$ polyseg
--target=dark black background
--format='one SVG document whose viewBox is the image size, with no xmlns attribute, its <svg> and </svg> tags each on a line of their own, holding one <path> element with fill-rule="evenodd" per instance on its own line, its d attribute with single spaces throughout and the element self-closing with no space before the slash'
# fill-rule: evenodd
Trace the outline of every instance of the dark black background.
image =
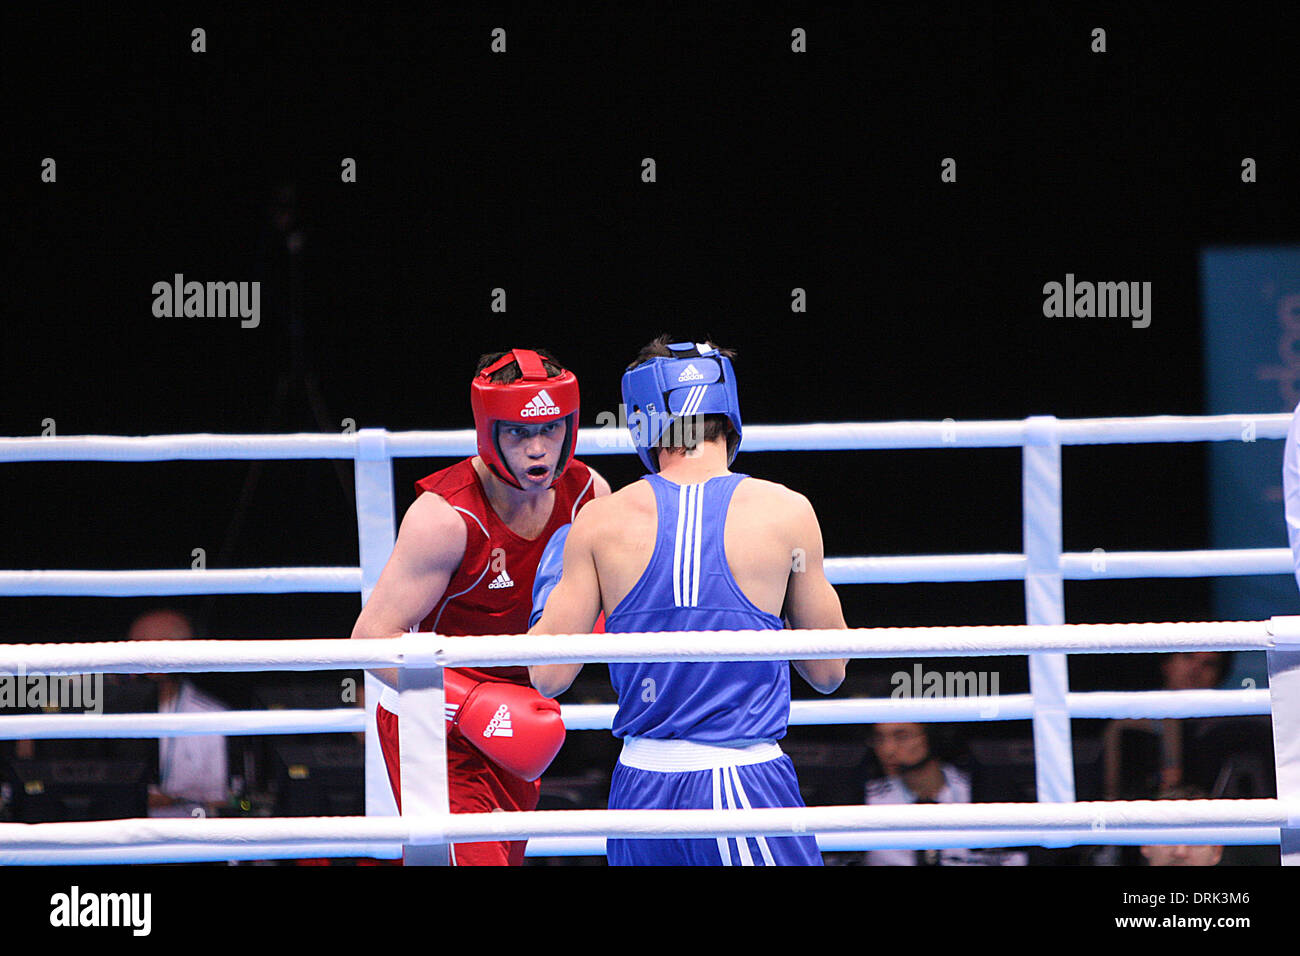
<svg viewBox="0 0 1300 956">
<path fill-rule="evenodd" d="M 299 384 L 276 423 L 267 414 L 290 352 L 283 242 L 269 224 L 274 190 L 294 183 L 303 235 L 305 344 L 335 431 L 345 418 L 392 430 L 469 427 L 466 384 L 478 354 L 517 345 L 550 347 L 582 380 L 584 426 L 617 405 L 620 368 L 660 330 L 735 346 L 746 423 L 1198 414 L 1204 411 L 1197 256 L 1206 244 L 1296 241 L 1295 38 L 1281 10 L 1074 6 L 985 12 L 938 5 L 617 9 L 549 3 L 545 11 L 474 5 L 328 12 L 137 12 L 100 6 L 14 17 L 3 41 L 10 112 L 2 435 L 36 435 L 49 417 L 60 435 L 322 430 Z M 243 527 L 231 533 L 247 462 L 9 464 L 0 470 L 5 523 L 0 568 L 189 568 L 193 548 L 205 548 L 210 567 L 356 565 L 350 465 L 276 461 L 263 466 Z M 820 512 L 829 556 L 1021 551 L 1018 449 L 743 455 L 736 467 L 803 490 Z M 1065 550 L 1208 547 L 1203 444 L 1065 449 Z M 210 637 L 346 636 L 359 607 L 353 594 L 175 599 L 0 598 L 2 640 L 120 639 L 133 614 L 161 602 L 194 612 Z M 840 587 L 850 626 L 1023 622 L 1023 586 L 1010 583 Z M 1208 581 L 1169 579 L 1067 585 L 1067 621 L 1209 619 Z M 178 272 L 197 280 L 262 280 L 262 326 L 245 331 L 234 319 L 154 318 L 151 287 Z M 1042 285 L 1070 272 L 1082 279 L 1152 282 L 1153 321 L 1044 318 Z M 1145 657 L 1107 668 L 1076 657 L 1072 686 L 1143 686 L 1155 673 Z M 409 505 L 411 480 L 449 461 L 397 462 L 398 512 Z M 618 487 L 640 474 L 634 458 L 591 460 Z M 1015 690 L 1024 666 L 1007 660 L 1002 690 Z M 491 54 L 489 32 L 507 28 L 508 53 Z M 56 158 L 58 183 L 40 183 L 40 161 Z M 792 288 L 807 290 L 807 314 L 789 312 Z M 808 53 L 790 52 L 792 28 L 807 29 Z M 207 29 L 207 53 L 190 52 L 192 27 Z M 1240 182 L 1244 156 L 1258 161 L 1259 182 Z M 342 158 L 357 159 L 358 182 L 340 182 Z M 958 182 L 940 182 L 942 158 L 957 159 Z M 1107 53 L 1090 53 L 1092 28 L 1107 30 Z M 488 309 L 494 287 L 508 292 L 507 314 Z M 658 182 L 641 182 L 642 158 L 656 159 Z"/>
</svg>

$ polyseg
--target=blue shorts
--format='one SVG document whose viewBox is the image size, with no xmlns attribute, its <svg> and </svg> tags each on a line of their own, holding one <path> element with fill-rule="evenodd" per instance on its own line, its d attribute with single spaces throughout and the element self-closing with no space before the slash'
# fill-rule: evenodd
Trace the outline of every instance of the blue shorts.
<svg viewBox="0 0 1300 956">
<path fill-rule="evenodd" d="M 652 770 L 626 764 L 627 751 L 613 771 L 608 809 L 736 809 L 804 806 L 791 760 L 783 754 L 759 763 L 733 764 L 686 771 Z M 646 865 L 655 866 L 724 866 L 823 865 L 814 835 L 779 837 L 763 836 L 678 839 L 607 839 L 607 859 L 610 866 Z"/>
</svg>

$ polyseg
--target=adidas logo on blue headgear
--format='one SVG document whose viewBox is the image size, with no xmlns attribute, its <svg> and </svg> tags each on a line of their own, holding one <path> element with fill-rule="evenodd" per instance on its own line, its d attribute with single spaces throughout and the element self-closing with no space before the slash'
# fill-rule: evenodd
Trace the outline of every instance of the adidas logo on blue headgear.
<svg viewBox="0 0 1300 956">
<path fill-rule="evenodd" d="M 703 343 L 678 343 L 667 346 L 672 356 L 654 358 L 626 372 L 622 379 L 622 395 L 634 447 L 646 468 L 653 473 L 659 471 L 652 450 L 677 420 L 691 415 L 718 414 L 727 416 L 738 437 L 728 460 L 730 464 L 739 448 L 742 426 L 734 373 L 730 359 Z"/>
</svg>

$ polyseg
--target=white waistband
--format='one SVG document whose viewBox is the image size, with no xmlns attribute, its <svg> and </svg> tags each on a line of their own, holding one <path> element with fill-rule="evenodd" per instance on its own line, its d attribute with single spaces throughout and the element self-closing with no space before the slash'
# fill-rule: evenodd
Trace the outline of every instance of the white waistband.
<svg viewBox="0 0 1300 956">
<path fill-rule="evenodd" d="M 400 694 L 394 689 L 385 684 L 380 695 L 379 704 L 390 713 L 394 715 L 400 715 Z"/>
<path fill-rule="evenodd" d="M 688 740 L 626 737 L 618 762 L 632 768 L 662 772 L 686 772 L 760 763 L 780 757 L 783 753 L 779 745 L 773 740 L 737 740 L 705 743 Z"/>
</svg>

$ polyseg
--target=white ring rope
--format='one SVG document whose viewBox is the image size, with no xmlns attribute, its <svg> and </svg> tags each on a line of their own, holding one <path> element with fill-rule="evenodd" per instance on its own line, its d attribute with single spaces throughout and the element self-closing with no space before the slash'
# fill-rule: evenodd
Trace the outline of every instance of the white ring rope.
<svg viewBox="0 0 1300 956">
<path fill-rule="evenodd" d="M 0 570 L 0 596 L 165 596 L 204 594 L 303 593 L 355 593 L 361 589 L 362 571 L 356 567 L 290 567 L 286 568 L 125 570 L 121 571 L 49 570 Z M 1060 559 L 1063 579 L 1083 580 L 1230 575 L 1291 574 L 1292 555 L 1286 548 L 1168 552 L 1063 553 Z M 873 556 L 827 558 L 823 564 L 830 584 L 856 584 L 999 581 L 1025 580 L 1029 563 L 1023 554 L 970 554 L 966 555 Z"/>
<path fill-rule="evenodd" d="M 0 739 L 109 738 L 158 738 L 210 734 L 239 735 L 359 732 L 365 728 L 366 714 L 358 708 L 302 710 L 237 711 L 167 714 L 121 714 L 69 713 L 0 716 Z M 1024 694 L 994 696 L 828 700 L 793 700 L 789 721 L 791 725 L 825 725 L 888 722 L 961 722 L 981 720 L 1028 720 L 1032 715 L 1032 695 Z M 1070 716 L 1078 719 L 1167 718 L 1267 715 L 1271 710 L 1268 690 L 1190 691 L 1078 692 L 1067 695 Z M 567 730 L 610 730 L 616 710 L 616 705 L 563 704 L 562 714 Z"/>
<path fill-rule="evenodd" d="M 886 722 L 965 722 L 981 720 L 1029 720 L 1033 712 L 1033 699 L 1031 694 L 1008 694 L 991 696 L 870 698 L 847 700 L 793 700 L 790 721 L 794 725 L 864 724 Z M 1143 719 L 1264 715 L 1272 713 L 1268 689 L 1242 690 L 1131 691 L 1072 692 L 1066 695 L 1069 716 L 1076 719 Z M 571 729 L 585 729 L 575 721 Z"/>
<path fill-rule="evenodd" d="M 268 670 L 339 670 L 410 666 L 477 667 L 569 662 L 672 661 L 1011 656 L 1045 653 L 1133 653 L 1229 650 L 1266 650 L 1293 638 L 1279 632 L 1297 626 L 1290 617 L 1264 621 L 914 627 L 763 631 L 700 631 L 530 636 L 524 635 L 446 637 L 422 632 L 389 639 L 210 640 L 7 645 L 0 645 L 0 672 L 131 673 Z"/>
<path fill-rule="evenodd" d="M 367 715 L 359 708 L 324 709 L 125 714 L 79 713 L 61 713 L 0 716 L 0 739 L 162 738 L 217 734 L 229 736 L 250 736 L 264 734 L 344 733 L 364 731 Z"/>
<path fill-rule="evenodd" d="M 330 593 L 357 593 L 361 589 L 362 569 L 347 567 L 306 567 L 302 568 L 281 568 L 101 571 L 55 570 L 0 571 L 0 594 L 8 596 L 169 596 L 195 594 Z"/>
<path fill-rule="evenodd" d="M 384 817 L 139 819 L 66 823 L 0 824 L 0 845 L 13 849 L 39 849 L 144 846 L 199 842 L 214 846 L 251 844 L 396 843 L 419 845 L 524 839 L 532 837 L 618 836 L 653 839 L 759 835 L 776 836 L 859 831 L 1089 830 L 1091 843 L 1110 830 L 1178 828 L 1288 827 L 1300 822 L 1300 801 L 1230 800 L 1097 801 L 1068 804 L 1001 803 L 773 808 L 734 810 L 574 810 Z"/>
<path fill-rule="evenodd" d="M 1128 828 L 1100 833 L 1094 829 L 1030 830 L 1018 829 L 933 831 L 921 830 L 855 831 L 817 835 L 821 852 L 859 851 L 869 849 L 906 849 L 979 848 L 1041 846 L 1064 847 L 1087 845 L 1149 845 L 1153 844 L 1243 846 L 1278 845 L 1280 828 L 1245 826 L 1222 829 L 1171 826 L 1155 829 Z M 240 860 L 298 859 L 308 857 L 401 859 L 401 843 L 308 843 L 291 845 L 266 843 L 239 845 L 185 842 L 143 847 L 102 847 L 83 849 L 6 849 L 0 843 L 0 865 L 52 865 L 169 863 Z M 606 852 L 605 837 L 542 837 L 528 840 L 528 857 L 580 856 L 603 856 Z"/>
<path fill-rule="evenodd" d="M 394 457 L 458 457 L 475 453 L 476 434 L 472 429 L 389 433 L 381 429 L 363 429 L 350 434 L 242 435 L 201 434 L 134 437 L 108 436 L 0 437 L 0 461 L 124 461 L 357 458 L 365 455 L 364 442 L 382 435 L 388 454 Z M 949 421 L 850 422 L 791 425 L 748 425 L 745 430 L 745 452 L 997 447 L 1023 447 L 1028 426 L 1024 420 L 963 422 Z M 1244 429 L 1251 428 L 1256 439 L 1285 438 L 1292 417 L 1287 413 L 1208 416 L 1166 416 L 1061 420 L 1055 425 L 1062 445 L 1211 441 L 1242 441 Z M 633 447 L 626 428 L 580 428 L 577 455 L 628 453 Z"/>
</svg>

